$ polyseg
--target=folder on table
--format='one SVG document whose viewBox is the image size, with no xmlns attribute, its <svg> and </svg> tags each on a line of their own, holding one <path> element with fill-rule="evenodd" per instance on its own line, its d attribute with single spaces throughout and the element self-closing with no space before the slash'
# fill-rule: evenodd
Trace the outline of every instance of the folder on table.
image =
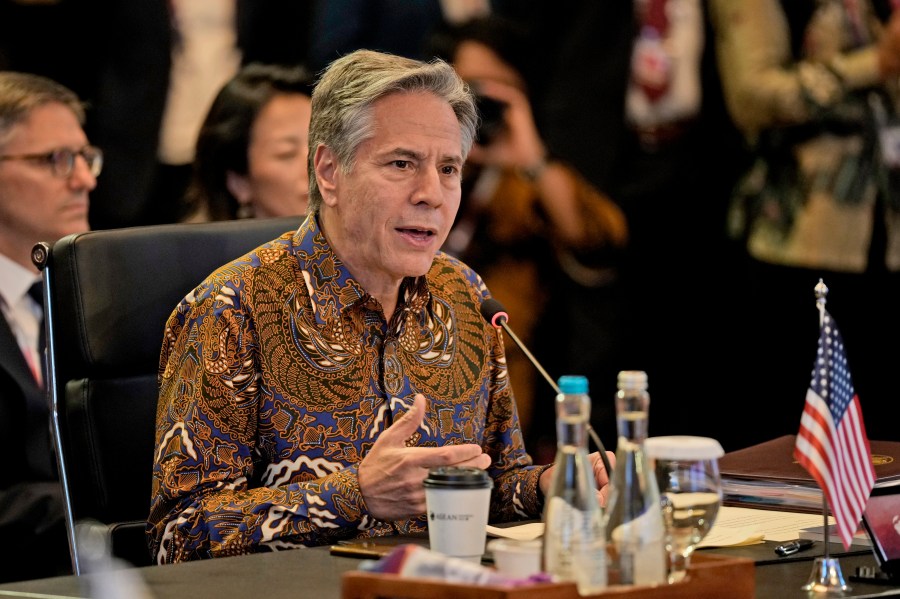
<svg viewBox="0 0 900 599">
<path fill-rule="evenodd" d="M 793 457 L 795 435 L 785 435 L 775 439 L 725 454 L 719 461 L 723 490 L 723 504 L 730 505 L 795 511 L 822 512 L 822 493 L 813 477 Z M 876 486 L 900 484 L 900 442 L 870 440 L 871 457 L 876 475 Z"/>
</svg>

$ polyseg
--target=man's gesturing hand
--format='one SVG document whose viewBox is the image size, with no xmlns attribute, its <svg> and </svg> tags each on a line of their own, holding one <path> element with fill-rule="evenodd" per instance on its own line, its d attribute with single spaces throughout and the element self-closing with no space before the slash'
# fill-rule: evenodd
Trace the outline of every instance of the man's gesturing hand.
<svg viewBox="0 0 900 599">
<path fill-rule="evenodd" d="M 597 496 L 601 506 L 606 506 L 610 489 L 609 485 L 612 473 L 607 472 L 604 464 L 598 452 L 593 452 L 588 456 L 591 463 L 597 489 Z M 539 481 L 539 487 L 545 498 L 549 491 L 551 482 L 554 465 L 544 471 L 541 475 Z M 612 468 L 615 468 L 615 453 L 607 450 L 606 454 Z"/>
<path fill-rule="evenodd" d="M 358 479 L 360 489 L 370 514 L 381 520 L 396 520 L 425 514 L 426 508 L 423 483 L 429 468 L 448 465 L 469 466 L 485 469 L 490 465 L 490 457 L 476 444 L 450 445 L 439 447 L 407 447 L 405 442 L 423 422 L 427 399 L 421 394 L 416 394 L 412 408 L 391 426 L 382 432 L 358 468 Z"/>
</svg>

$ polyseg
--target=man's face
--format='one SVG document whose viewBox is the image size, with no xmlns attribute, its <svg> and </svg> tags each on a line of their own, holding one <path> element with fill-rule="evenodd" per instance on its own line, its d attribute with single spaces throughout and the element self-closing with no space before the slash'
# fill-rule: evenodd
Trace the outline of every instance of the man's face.
<svg viewBox="0 0 900 599">
<path fill-rule="evenodd" d="M 0 160 L 0 251 L 14 259 L 23 255 L 27 258 L 33 245 L 40 241 L 52 242 L 68 234 L 88 230 L 88 194 L 98 183 L 81 156 L 76 156 L 73 172 L 67 178 L 56 175 L 48 162 L 33 160 Z M 41 154 L 64 148 L 76 151 L 87 145 L 87 138 L 75 115 L 64 104 L 52 103 L 35 108 L 27 119 L 12 128 L 7 142 L 0 149 L 0 155 Z"/>
<path fill-rule="evenodd" d="M 462 159 L 460 124 L 447 102 L 428 92 L 392 93 L 373 104 L 374 135 L 359 146 L 351 172 L 345 172 L 337 168 L 322 170 L 329 181 L 323 186 L 322 224 L 326 235 L 355 278 L 373 295 L 395 293 L 403 277 L 424 275 L 431 266 L 434 256 L 445 240 L 459 207 Z M 317 174 L 321 163 L 326 165 L 336 160 L 328 148 L 320 148 L 317 154 Z"/>
</svg>

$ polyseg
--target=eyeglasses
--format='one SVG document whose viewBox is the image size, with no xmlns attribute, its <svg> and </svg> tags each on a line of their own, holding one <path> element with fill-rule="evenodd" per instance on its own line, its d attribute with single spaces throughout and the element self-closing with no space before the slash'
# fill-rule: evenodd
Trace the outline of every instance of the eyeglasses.
<svg viewBox="0 0 900 599">
<path fill-rule="evenodd" d="M 15 160 L 29 160 L 48 164 L 55 175 L 65 178 L 69 177 L 74 169 L 76 156 L 81 156 L 85 161 L 92 175 L 97 178 L 103 168 L 103 154 L 101 149 L 94 146 L 87 145 L 76 151 L 65 148 L 57 149 L 47 153 L 37 154 L 5 155 L 0 156 L 0 161 Z"/>
</svg>

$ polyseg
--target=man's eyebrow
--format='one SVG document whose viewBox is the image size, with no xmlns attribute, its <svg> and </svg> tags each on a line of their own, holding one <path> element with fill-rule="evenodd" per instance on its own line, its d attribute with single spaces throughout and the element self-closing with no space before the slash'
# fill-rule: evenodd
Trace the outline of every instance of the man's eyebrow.
<svg viewBox="0 0 900 599">
<path fill-rule="evenodd" d="M 444 157 L 445 161 L 454 163 L 455 165 L 460 166 L 464 163 L 464 159 L 460 155 L 452 154 Z"/>
<path fill-rule="evenodd" d="M 422 160 L 425 158 L 426 154 L 409 149 L 400 147 L 389 150 L 385 154 L 388 156 L 396 158 L 404 158 L 416 160 Z M 443 163 L 448 162 L 452 162 L 459 165 L 464 162 L 460 155 L 452 154 L 441 156 L 439 161 Z"/>
<path fill-rule="evenodd" d="M 413 150 L 400 147 L 389 150 L 384 154 L 394 157 L 407 158 L 411 159 L 420 160 L 424 158 L 424 154 L 417 152 Z"/>
</svg>

